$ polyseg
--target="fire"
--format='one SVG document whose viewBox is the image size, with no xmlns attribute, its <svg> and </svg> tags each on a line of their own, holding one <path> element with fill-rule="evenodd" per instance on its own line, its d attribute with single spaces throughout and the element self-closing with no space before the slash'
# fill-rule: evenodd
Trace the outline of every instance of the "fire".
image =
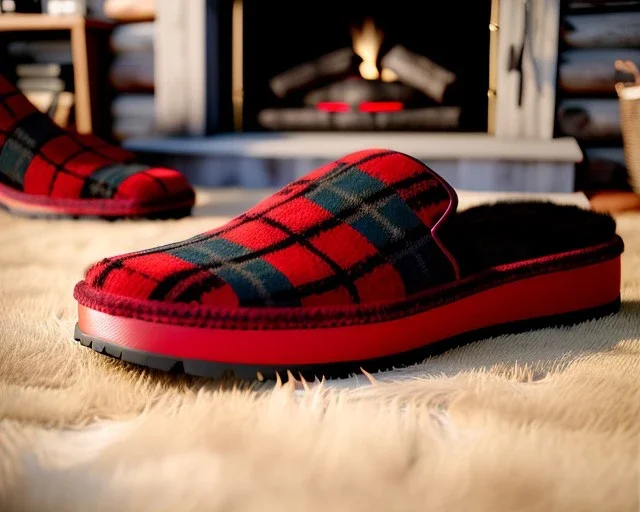
<svg viewBox="0 0 640 512">
<path fill-rule="evenodd" d="M 394 71 L 388 68 L 383 68 L 381 73 L 381 77 L 382 81 L 387 82 L 392 82 L 397 81 L 399 77 L 398 76 Z"/>
<path fill-rule="evenodd" d="M 391 69 L 384 69 L 380 72 L 377 66 L 377 59 L 384 36 L 383 32 L 375 26 L 374 22 L 371 18 L 367 18 L 361 27 L 352 27 L 351 32 L 354 52 L 363 60 L 359 67 L 359 71 L 362 77 L 367 80 L 376 80 L 381 79 L 386 82 L 391 82 L 397 80 L 397 76 Z"/>
<path fill-rule="evenodd" d="M 377 68 L 376 62 L 383 38 L 383 33 L 375 25 L 372 19 L 367 18 L 361 27 L 353 27 L 351 32 L 354 52 L 362 59 L 359 69 L 361 75 L 364 79 L 371 80 L 375 80 L 379 78 L 379 72 Z"/>
</svg>

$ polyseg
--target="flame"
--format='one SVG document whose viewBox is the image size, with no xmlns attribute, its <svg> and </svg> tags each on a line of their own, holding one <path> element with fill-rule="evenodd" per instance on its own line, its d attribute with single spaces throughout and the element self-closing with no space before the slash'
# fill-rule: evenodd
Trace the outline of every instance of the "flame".
<svg viewBox="0 0 640 512">
<path fill-rule="evenodd" d="M 363 60 L 359 67 L 360 74 L 363 78 L 369 80 L 374 80 L 378 79 L 380 74 L 377 68 L 376 62 L 383 38 L 383 33 L 375 25 L 371 18 L 367 18 L 361 27 L 352 27 L 351 32 L 354 52 Z"/>
<path fill-rule="evenodd" d="M 375 26 L 374 22 L 371 18 L 367 18 L 361 27 L 352 27 L 351 32 L 354 52 L 362 59 L 359 69 L 360 75 L 367 80 L 374 80 L 381 79 L 386 82 L 392 82 L 398 79 L 397 75 L 390 69 L 383 69 L 381 73 L 377 67 L 377 59 L 384 36 L 383 32 Z"/>
<path fill-rule="evenodd" d="M 398 80 L 399 78 L 397 74 L 392 70 L 388 68 L 383 68 L 381 73 L 381 77 L 382 81 L 387 82 L 394 82 Z"/>
</svg>

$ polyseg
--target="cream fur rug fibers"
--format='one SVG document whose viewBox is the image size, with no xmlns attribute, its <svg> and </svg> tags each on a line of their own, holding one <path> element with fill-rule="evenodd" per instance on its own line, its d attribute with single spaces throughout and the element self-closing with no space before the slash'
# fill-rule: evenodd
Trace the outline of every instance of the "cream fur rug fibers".
<svg viewBox="0 0 640 512">
<path fill-rule="evenodd" d="M 619 217 L 619 232 L 627 242 L 623 272 L 623 306 L 621 314 L 569 328 L 551 329 L 481 341 L 441 355 L 413 368 L 377 375 L 373 386 L 362 377 L 328 383 L 257 388 L 149 372 L 103 357 L 72 342 L 76 312 L 71 292 L 87 265 L 104 256 L 181 239 L 215 226 L 222 218 L 254 203 L 255 197 L 229 194 L 208 209 L 206 203 L 199 211 L 210 216 L 165 222 L 83 222 L 16 219 L 0 212 L 0 510 L 7 511 L 272 511 L 514 511 L 638 511 L 640 503 L 640 216 Z"/>
</svg>

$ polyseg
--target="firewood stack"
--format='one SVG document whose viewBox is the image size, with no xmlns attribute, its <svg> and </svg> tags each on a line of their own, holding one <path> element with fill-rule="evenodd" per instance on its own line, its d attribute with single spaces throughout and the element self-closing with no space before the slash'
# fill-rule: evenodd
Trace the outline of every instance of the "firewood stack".
<svg viewBox="0 0 640 512">
<path fill-rule="evenodd" d="M 629 60 L 640 65 L 640 3 L 636 0 L 589 0 L 569 1 L 565 0 L 563 4 L 564 16 L 562 21 L 561 44 L 559 56 L 557 127 L 559 135 L 575 136 L 585 153 L 585 160 L 578 170 L 576 177 L 576 187 L 585 191 L 608 189 L 628 190 L 630 186 L 626 172 L 622 141 L 619 102 L 615 87 L 615 83 L 633 81 L 633 77 L 616 70 L 614 65 L 617 59 Z"/>
<path fill-rule="evenodd" d="M 459 126 L 460 106 L 446 104 L 446 92 L 456 79 L 454 74 L 423 55 L 419 55 L 400 45 L 396 45 L 378 59 L 378 65 L 367 63 L 350 47 L 332 52 L 314 61 L 306 62 L 273 77 L 269 84 L 275 99 L 275 106 L 261 110 L 257 118 L 264 128 L 283 131 L 290 130 L 454 130 Z M 363 69 L 363 64 L 369 64 L 369 69 Z"/>
</svg>

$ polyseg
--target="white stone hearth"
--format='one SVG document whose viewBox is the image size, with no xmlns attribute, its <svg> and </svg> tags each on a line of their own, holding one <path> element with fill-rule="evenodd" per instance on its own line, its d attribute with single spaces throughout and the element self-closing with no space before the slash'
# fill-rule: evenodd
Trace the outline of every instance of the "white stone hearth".
<svg viewBox="0 0 640 512">
<path fill-rule="evenodd" d="M 411 155 L 421 160 L 438 172 L 456 188 L 480 191 L 512 191 L 550 193 L 568 193 L 574 190 L 574 165 L 582 159 L 581 151 L 574 138 L 545 139 L 504 139 L 482 133 L 349 133 L 256 133 L 232 134 L 202 137 L 178 137 L 130 140 L 125 144 L 128 149 L 138 152 L 149 161 L 173 166 L 185 172 L 194 183 L 205 186 L 279 187 L 305 174 L 314 168 L 351 152 L 368 148 L 381 148 L 397 150 Z"/>
</svg>

